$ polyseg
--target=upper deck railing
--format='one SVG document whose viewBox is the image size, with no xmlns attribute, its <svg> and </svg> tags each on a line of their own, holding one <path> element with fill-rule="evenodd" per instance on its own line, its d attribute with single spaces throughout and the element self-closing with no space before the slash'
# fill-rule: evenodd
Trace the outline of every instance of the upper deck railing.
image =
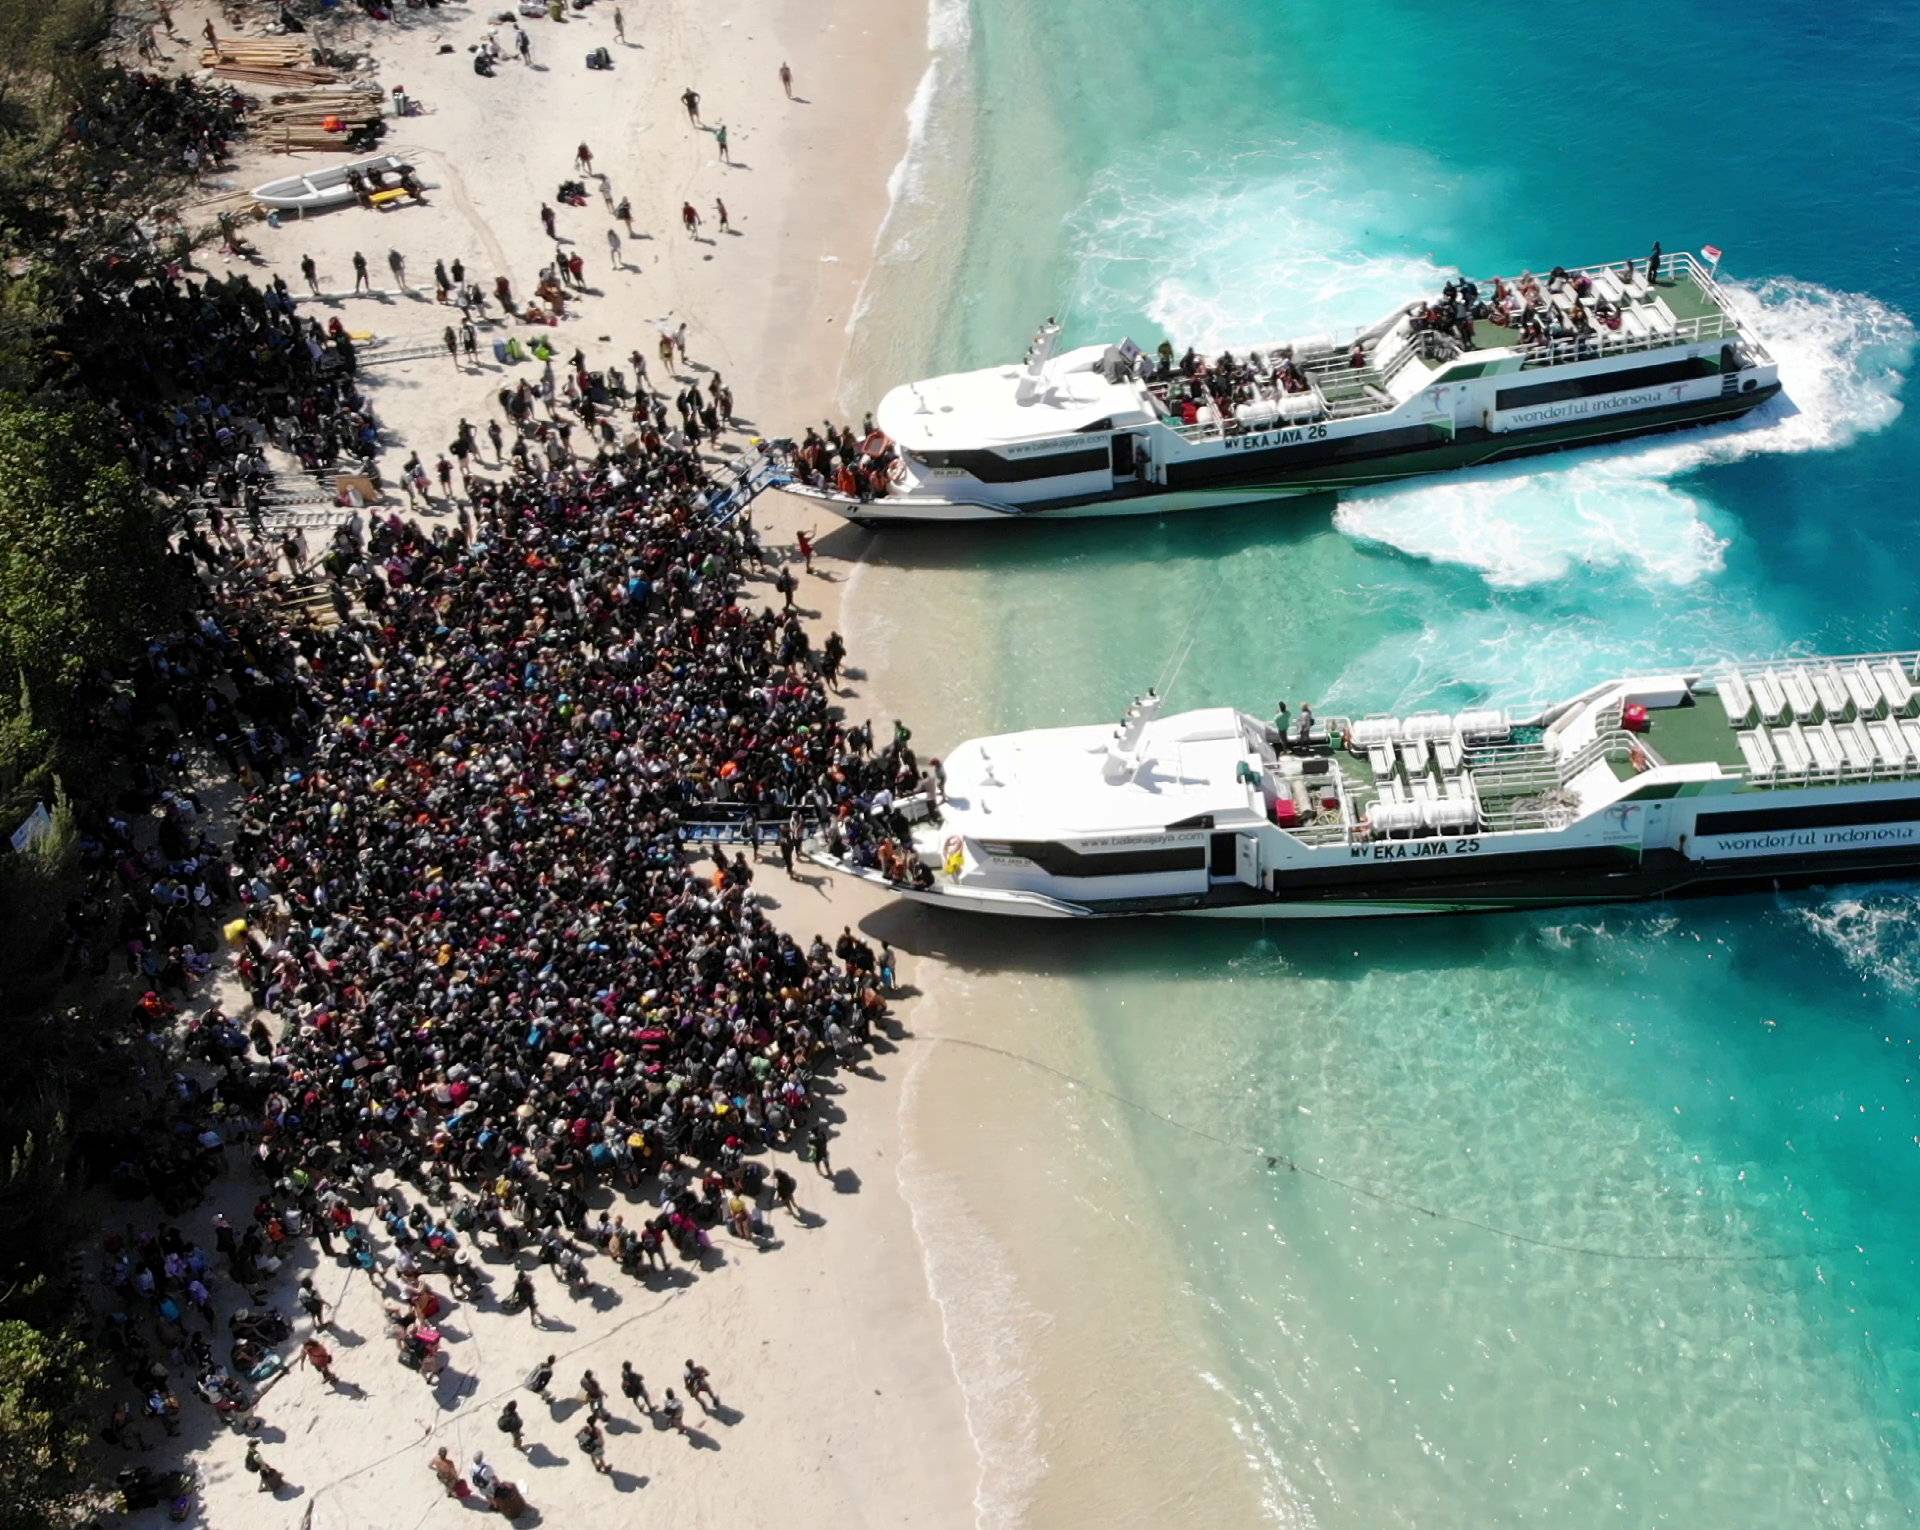
<svg viewBox="0 0 1920 1530">
<path fill-rule="evenodd" d="M 1564 758 L 1543 742 L 1481 746 L 1467 750 L 1461 771 L 1442 779 L 1469 781 L 1481 814 L 1476 832 L 1506 832 L 1561 827 L 1579 816 L 1579 806 L 1570 789 L 1581 774 L 1598 764 L 1629 760 L 1644 747 L 1641 739 L 1619 727 L 1618 708 L 1601 720 L 1610 726 Z M 1363 832 L 1364 807 L 1352 790 L 1354 783 L 1337 756 L 1332 777 L 1341 802 L 1337 819 L 1304 824 L 1286 831 L 1305 845 L 1351 844 L 1367 837 Z M 1328 724 L 1336 737 L 1351 720 L 1333 717 Z"/>
<path fill-rule="evenodd" d="M 1740 324 L 1716 278 L 1690 252 L 1680 251 L 1667 257 L 1663 287 L 1645 287 L 1643 266 L 1626 305 L 1639 319 L 1614 331 L 1601 324 L 1587 332 L 1523 348 L 1522 370 L 1559 366 L 1611 356 L 1737 339 L 1756 360 L 1771 361 L 1769 354 Z M 1356 331 L 1348 338 L 1321 337 L 1321 345 L 1293 357 L 1308 381 L 1319 409 L 1312 419 L 1342 419 L 1387 412 L 1396 402 L 1387 392 L 1395 377 L 1417 358 L 1438 367 L 1465 353 L 1455 338 L 1429 331 L 1404 335 L 1383 358 L 1380 343 L 1397 331 L 1404 308 L 1388 319 Z M 1644 323 L 1653 301 L 1677 279 L 1694 282 L 1714 310 L 1650 328 Z M 1238 421 L 1226 416 L 1170 427 L 1185 439 L 1195 441 L 1219 438 L 1236 430 Z M 1624 278 L 1628 262 L 1610 262 L 1567 268 L 1569 276 Z M 1340 381 L 1356 386 L 1353 396 L 1331 399 L 1320 385 Z M 1367 348 L 1367 367 L 1351 368 L 1348 360 L 1355 340 Z M 1266 353 L 1289 348 L 1283 343 L 1251 348 Z M 1151 384 L 1152 389 L 1165 403 L 1165 384 Z M 1275 421 L 1261 429 L 1306 421 Z"/>
</svg>

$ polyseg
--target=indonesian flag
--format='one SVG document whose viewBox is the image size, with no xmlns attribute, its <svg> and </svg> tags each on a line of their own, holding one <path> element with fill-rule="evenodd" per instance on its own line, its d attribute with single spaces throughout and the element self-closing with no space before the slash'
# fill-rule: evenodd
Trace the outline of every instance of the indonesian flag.
<svg viewBox="0 0 1920 1530">
<path fill-rule="evenodd" d="M 1718 247 L 1711 245 L 1702 246 L 1702 255 L 1711 262 L 1716 263 L 1722 258 L 1722 250 Z"/>
</svg>

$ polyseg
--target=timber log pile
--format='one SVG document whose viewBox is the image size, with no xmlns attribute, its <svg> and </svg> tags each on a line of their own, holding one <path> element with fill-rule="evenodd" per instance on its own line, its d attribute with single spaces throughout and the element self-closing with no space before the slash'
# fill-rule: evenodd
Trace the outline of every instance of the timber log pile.
<svg viewBox="0 0 1920 1530">
<path fill-rule="evenodd" d="M 307 44 L 281 39 L 237 37 L 226 37 L 201 52 L 201 64 L 220 78 L 248 83 L 270 85 L 312 85 L 333 83 L 338 77 L 334 70 L 314 65 Z"/>
<path fill-rule="evenodd" d="M 376 86 L 349 86 L 328 90 L 302 90 L 277 93 L 248 115 L 248 128 L 256 144 L 279 153 L 342 148 L 349 135 L 380 120 L 384 116 L 382 94 Z"/>
</svg>

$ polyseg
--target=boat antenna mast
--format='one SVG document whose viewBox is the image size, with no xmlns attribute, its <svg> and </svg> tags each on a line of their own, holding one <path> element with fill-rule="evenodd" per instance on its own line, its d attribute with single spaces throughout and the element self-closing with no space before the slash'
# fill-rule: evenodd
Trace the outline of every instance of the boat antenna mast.
<svg viewBox="0 0 1920 1530">
<path fill-rule="evenodd" d="M 1032 404 L 1040 396 L 1046 364 L 1053 356 L 1061 329 L 1055 317 L 1049 316 L 1037 331 L 1025 357 L 1024 368 L 1016 390 L 1016 402 L 1022 405 Z"/>
</svg>

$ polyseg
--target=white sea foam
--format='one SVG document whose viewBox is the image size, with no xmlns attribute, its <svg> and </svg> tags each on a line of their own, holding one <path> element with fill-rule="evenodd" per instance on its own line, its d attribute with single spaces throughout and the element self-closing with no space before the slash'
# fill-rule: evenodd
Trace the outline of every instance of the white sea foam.
<svg viewBox="0 0 1920 1530">
<path fill-rule="evenodd" d="M 1835 448 L 1887 425 L 1902 411 L 1900 394 L 1914 347 L 1915 327 L 1904 315 L 1868 295 L 1840 293 L 1799 281 L 1778 278 L 1754 286 L 1728 285 L 1729 299 L 1779 362 L 1784 393 L 1733 426 L 1568 453 L 1563 456 L 1355 493 L 1336 510 L 1336 524 L 1349 535 L 1422 559 L 1471 567 L 1495 586 L 1519 587 L 1559 580 L 1584 568 L 1620 570 L 1650 585 L 1687 585 L 1721 569 L 1727 537 L 1704 502 L 1673 481 L 1698 468 L 1765 453 L 1792 453 Z"/>
<path fill-rule="evenodd" d="M 1362 182 L 1332 148 L 1309 156 L 1283 143 L 1223 161 L 1194 155 L 1176 193 L 1150 189 L 1167 181 L 1165 163 L 1156 163 L 1150 178 L 1141 166 L 1123 165 L 1097 180 L 1071 222 L 1079 259 L 1071 311 L 1081 320 L 1117 326 L 1141 314 L 1178 343 L 1203 349 L 1268 343 L 1318 329 L 1342 330 L 1368 324 L 1419 292 L 1435 290 L 1445 278 L 1440 268 L 1420 256 L 1368 253 L 1379 229 L 1394 227 L 1398 207 L 1384 190 L 1357 194 L 1342 188 Z"/>
<path fill-rule="evenodd" d="M 961 1396 L 979 1470 L 974 1505 L 977 1530 L 1011 1530 L 1022 1522 L 1027 1504 L 1047 1465 L 1038 1443 L 1039 1405 L 1031 1390 L 1025 1358 L 1048 1321 L 1025 1301 L 1003 1251 L 969 1211 L 953 1181 L 926 1164 L 922 1153 L 912 1148 L 910 1132 L 904 1134 L 910 1144 L 896 1166 L 896 1181 L 909 1207 L 929 1291 L 941 1314 L 943 1339 Z M 900 1110 L 908 1117 L 918 1096 L 921 1072 L 936 1049 L 928 1048 L 916 1059 L 903 1083 Z M 918 1000 L 918 1023 L 930 1025 L 929 998 Z"/>
<path fill-rule="evenodd" d="M 875 237 L 875 260 L 911 257 L 927 208 L 929 150 L 938 102 L 964 79 L 972 32 L 970 0 L 929 0 L 927 28 L 929 60 L 906 109 L 908 132 L 906 146 L 887 179 L 889 206 Z M 866 322 L 872 307 L 873 280 L 870 274 L 856 301 L 848 326 L 849 336 Z"/>
<path fill-rule="evenodd" d="M 1798 921 L 1833 948 L 1848 968 L 1862 978 L 1903 996 L 1920 993 L 1920 898 L 1912 892 L 1879 891 L 1862 897 L 1835 898 L 1793 910 Z"/>
</svg>

